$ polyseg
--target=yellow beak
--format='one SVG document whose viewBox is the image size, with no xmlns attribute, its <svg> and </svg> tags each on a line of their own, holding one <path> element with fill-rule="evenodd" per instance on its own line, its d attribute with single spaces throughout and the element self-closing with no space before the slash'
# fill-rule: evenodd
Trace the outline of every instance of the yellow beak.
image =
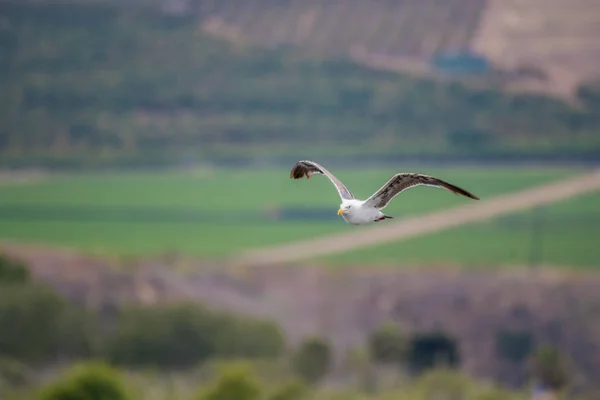
<svg viewBox="0 0 600 400">
<path fill-rule="evenodd" d="M 340 209 L 339 209 L 337 213 L 339 215 L 340 215 L 344 213 L 344 210 Z"/>
</svg>

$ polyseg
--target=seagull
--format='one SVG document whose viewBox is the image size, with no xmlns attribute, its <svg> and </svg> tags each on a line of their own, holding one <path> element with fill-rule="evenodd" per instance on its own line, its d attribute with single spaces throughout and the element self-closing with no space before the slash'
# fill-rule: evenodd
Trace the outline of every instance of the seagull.
<svg viewBox="0 0 600 400">
<path fill-rule="evenodd" d="M 384 214 L 380 211 L 386 207 L 392 199 L 405 190 L 420 185 L 442 188 L 455 194 L 464 196 L 479 201 L 478 197 L 463 189 L 437 178 L 417 173 L 399 173 L 394 176 L 367 200 L 358 200 L 344 184 L 330 172 L 321 165 L 312 161 L 302 160 L 295 163 L 290 172 L 290 178 L 294 179 L 309 178 L 315 174 L 325 175 L 335 186 L 342 201 L 338 213 L 348 223 L 352 225 L 362 225 L 394 218 Z"/>
</svg>

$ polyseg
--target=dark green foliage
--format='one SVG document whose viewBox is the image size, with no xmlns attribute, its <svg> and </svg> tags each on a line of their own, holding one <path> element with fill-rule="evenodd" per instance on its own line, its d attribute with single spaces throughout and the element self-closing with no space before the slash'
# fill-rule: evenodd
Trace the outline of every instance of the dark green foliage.
<svg viewBox="0 0 600 400">
<path fill-rule="evenodd" d="M 564 357 L 556 347 L 548 345 L 542 345 L 535 350 L 532 358 L 533 376 L 545 386 L 551 389 L 559 390 L 565 387 L 569 382 L 569 371 L 567 363 Z"/>
<path fill-rule="evenodd" d="M 301 381 L 293 380 L 288 382 L 281 384 L 278 388 L 268 395 L 266 400 L 302 400 L 307 398 L 308 393 L 308 389 Z"/>
<path fill-rule="evenodd" d="M 163 305 L 147 308 L 133 308 L 123 311 L 118 320 L 116 331 L 108 346 L 108 356 L 110 360 L 119 364 L 134 365 L 153 365 L 167 367 L 185 367 L 193 365 L 212 356 L 216 352 L 214 342 L 217 332 L 217 326 L 209 311 L 203 308 L 192 305 Z"/>
<path fill-rule="evenodd" d="M 4 386 L 15 387 L 25 386 L 31 381 L 31 371 L 25 364 L 17 360 L 3 357 L 4 358 L 0 358 L 0 388 Z"/>
<path fill-rule="evenodd" d="M 500 330 L 496 335 L 496 353 L 501 357 L 513 363 L 520 363 L 530 355 L 534 348 L 534 341 L 532 333 L 528 331 L 520 331 Z"/>
<path fill-rule="evenodd" d="M 235 364 L 233 365 L 226 365 L 220 369 L 217 379 L 209 389 L 203 392 L 198 396 L 198 400 L 258 400 L 262 394 L 261 385 L 248 366 L 241 364 Z"/>
<path fill-rule="evenodd" d="M 379 363 L 391 363 L 398 364 L 402 363 L 406 360 L 407 350 L 407 337 L 402 335 L 396 325 L 389 323 L 391 324 L 385 324 L 373 331 L 369 337 L 369 351 L 372 360 Z"/>
<path fill-rule="evenodd" d="M 0 284 L 5 283 L 23 283 L 28 282 L 30 278 L 30 274 L 27 266 L 23 263 L 17 260 L 4 256 L 0 253 Z"/>
<path fill-rule="evenodd" d="M 463 399 L 467 398 L 467 396 L 473 383 L 464 375 L 456 371 L 444 369 L 435 369 L 426 372 L 414 382 L 414 386 L 424 399 L 435 399 L 446 400 Z"/>
<path fill-rule="evenodd" d="M 483 131 L 471 129 L 461 129 L 448 132 L 448 143 L 458 150 L 467 151 L 477 151 L 484 150 L 492 146 L 494 138 L 491 133 Z"/>
<path fill-rule="evenodd" d="M 479 382 L 456 370 L 440 369 L 427 371 L 412 383 L 410 394 L 406 399 L 433 400 L 519 400 L 530 399 L 529 396 L 521 396 L 494 386 L 489 383 Z"/>
<path fill-rule="evenodd" d="M 270 358 L 279 356 L 283 354 L 286 348 L 285 337 L 277 324 L 269 321 L 224 313 L 222 314 L 215 314 L 215 320 L 218 325 L 218 334 L 215 338 L 215 350 L 220 357 L 229 357 Z"/>
<path fill-rule="evenodd" d="M 11 285 L 1 287 L 0 308 L 0 354 L 20 360 L 36 362 L 41 361 L 50 361 L 59 355 L 66 356 L 89 355 L 93 349 L 93 343 L 91 334 L 93 321 L 90 316 L 83 311 L 76 308 L 55 293 L 48 289 L 37 285 Z"/>
<path fill-rule="evenodd" d="M 296 350 L 292 358 L 292 368 L 295 373 L 309 383 L 313 384 L 318 382 L 324 378 L 330 369 L 332 361 L 332 351 L 330 343 L 323 339 L 314 337 L 304 340 Z"/>
<path fill-rule="evenodd" d="M 442 332 L 433 332 L 429 333 L 419 333 L 414 335 L 408 342 L 407 359 L 407 363 L 410 370 L 416 373 L 422 372 L 425 370 L 436 367 L 455 367 L 459 365 L 460 359 L 459 351 L 457 343 L 453 338 Z"/>
<path fill-rule="evenodd" d="M 126 400 L 131 399 L 126 385 L 123 379 L 115 370 L 108 366 L 101 363 L 92 363 L 88 364 L 81 364 L 71 368 L 62 378 L 46 387 L 41 393 L 40 400 Z"/>
<path fill-rule="evenodd" d="M 211 311 L 200 305 L 183 303 L 134 308 L 124 310 L 118 319 L 116 330 L 108 344 L 107 351 L 109 359 L 118 364 L 133 365 L 151 365 L 169 368 L 185 368 L 196 364 L 214 356 L 274 357 L 282 353 L 285 347 L 284 340 L 277 326 L 266 321 L 256 320 Z"/>
<path fill-rule="evenodd" d="M 600 81 L 599 81 L 581 85 L 578 89 L 577 96 L 582 103 L 589 108 L 589 111 L 593 111 L 598 112 L 600 109 Z"/>
</svg>

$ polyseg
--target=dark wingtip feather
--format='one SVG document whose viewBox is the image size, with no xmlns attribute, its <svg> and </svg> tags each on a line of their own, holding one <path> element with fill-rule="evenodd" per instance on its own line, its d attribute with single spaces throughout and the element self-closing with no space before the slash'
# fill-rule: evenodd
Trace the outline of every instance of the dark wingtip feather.
<svg viewBox="0 0 600 400">
<path fill-rule="evenodd" d="M 437 179 L 438 183 L 440 183 L 442 187 L 443 187 L 449 191 L 453 192 L 456 195 L 460 195 L 476 200 L 480 200 L 479 197 L 478 197 L 471 193 L 455 185 L 443 180 L 439 179 Z"/>
<path fill-rule="evenodd" d="M 292 168 L 290 172 L 290 178 L 293 179 L 298 179 L 302 178 L 307 175 L 308 171 L 308 168 L 301 162 L 297 162 Z"/>
<path fill-rule="evenodd" d="M 459 194 L 472 199 L 476 200 L 480 200 L 479 197 L 478 197 L 471 193 L 465 190 L 454 185 L 451 185 L 451 186 L 454 191 L 454 193 L 458 195 Z"/>
</svg>

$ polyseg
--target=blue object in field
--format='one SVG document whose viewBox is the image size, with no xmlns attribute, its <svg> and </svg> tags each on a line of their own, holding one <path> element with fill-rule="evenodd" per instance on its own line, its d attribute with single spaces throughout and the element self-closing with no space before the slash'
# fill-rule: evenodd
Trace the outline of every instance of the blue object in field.
<svg viewBox="0 0 600 400">
<path fill-rule="evenodd" d="M 486 58 L 477 54 L 466 51 L 460 51 L 458 52 L 445 52 L 434 55 L 431 60 L 433 67 L 446 73 L 463 75 L 474 74 L 483 74 L 489 72 L 491 69 L 491 65 Z"/>
</svg>

